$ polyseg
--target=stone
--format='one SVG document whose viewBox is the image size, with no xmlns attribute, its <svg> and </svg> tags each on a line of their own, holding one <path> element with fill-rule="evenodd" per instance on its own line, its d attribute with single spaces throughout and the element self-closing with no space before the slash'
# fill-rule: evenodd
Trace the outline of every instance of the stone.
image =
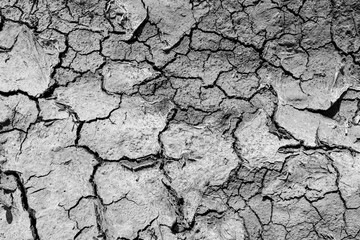
<svg viewBox="0 0 360 240">
<path fill-rule="evenodd" d="M 239 160 L 233 149 L 231 150 L 232 140 L 220 135 L 216 131 L 212 132 L 205 123 L 199 126 L 191 126 L 181 123 L 171 125 L 161 136 L 161 140 L 164 145 L 164 154 L 170 158 L 183 159 L 184 163 L 178 162 L 171 162 L 165 166 L 166 171 L 171 180 L 169 184 L 184 200 L 184 218 L 188 225 L 192 222 L 197 208 L 200 202 L 204 187 L 208 185 L 216 185 L 221 183 L 228 177 L 230 173 L 238 164 Z"/>
<path fill-rule="evenodd" d="M 156 77 L 159 73 L 155 72 L 149 65 L 141 65 L 122 63 L 114 62 L 110 62 L 103 67 L 102 73 L 104 77 L 103 83 L 104 87 L 108 92 L 117 93 L 123 93 L 132 94 L 136 92 L 136 86 L 140 85 L 143 81 L 149 80 Z"/>
<path fill-rule="evenodd" d="M 145 170 L 138 173 L 133 173 L 116 163 L 111 163 L 100 167 L 95 176 L 96 183 L 101 186 L 98 190 L 101 197 L 107 206 L 107 210 L 104 217 L 107 222 L 107 230 L 111 239 L 122 238 L 126 238 L 130 239 L 136 237 L 137 233 L 151 223 L 155 218 L 157 227 L 163 224 L 171 226 L 175 222 L 176 218 L 175 211 L 170 203 L 166 199 L 168 195 L 167 189 L 162 182 L 163 177 L 160 171 L 155 169 Z M 121 213 L 119 215 L 119 209 L 123 209 Z"/>
<path fill-rule="evenodd" d="M 4 239 L 15 239 L 21 237 L 21 239 L 28 240 L 33 239 L 33 238 L 29 216 L 29 213 L 24 209 L 20 190 L 17 185 L 16 180 L 12 175 L 8 175 L 1 173 L 0 176 L 0 237 Z"/>
<path fill-rule="evenodd" d="M 134 33 L 140 26 L 145 20 L 147 16 L 147 12 L 146 8 L 144 4 L 141 0 L 112 0 L 107 3 L 106 11 L 106 15 L 107 19 L 111 22 L 114 32 L 121 33 L 123 40 L 128 40 L 132 38 Z"/>
<path fill-rule="evenodd" d="M 0 132 L 15 129 L 21 130 L 26 132 L 30 125 L 34 123 L 37 119 L 38 111 L 36 103 L 28 97 L 19 93 L 18 95 L 14 95 L 7 97 L 0 96 L 0 113 L 1 111 L 0 120 Z"/>
<path fill-rule="evenodd" d="M 80 53 L 83 54 L 88 54 L 94 51 L 99 51 L 100 49 L 100 41 L 102 40 L 102 36 L 98 33 L 94 33 L 94 32 L 88 30 L 78 29 L 78 30 L 71 31 L 68 36 L 69 40 L 69 44 L 75 51 Z"/>
<path fill-rule="evenodd" d="M 144 7 L 149 8 L 149 18 L 154 22 L 158 22 L 157 26 L 163 34 L 161 35 L 162 49 L 171 49 L 174 45 L 178 43 L 182 36 L 188 33 L 191 29 L 195 23 L 195 19 L 191 13 L 191 3 L 182 3 L 175 1 L 170 1 L 165 4 L 159 0 L 144 0 Z"/>
<path fill-rule="evenodd" d="M 93 73 L 104 63 L 104 57 L 98 52 L 92 52 L 90 53 L 85 55 L 81 54 L 76 54 L 75 58 L 72 61 L 70 66 L 76 71 L 79 72 L 85 72 L 89 71 Z"/>
<path fill-rule="evenodd" d="M 158 134 L 165 128 L 167 116 L 172 107 L 170 103 L 164 102 L 147 102 L 140 97 L 136 96 L 132 97 L 123 97 L 120 108 L 112 112 L 108 119 L 100 120 L 85 124 L 81 130 L 81 137 L 79 144 L 87 146 L 98 153 L 103 158 L 110 160 L 117 160 L 124 157 L 133 158 L 138 158 L 147 156 L 153 154 L 157 154 L 160 150 L 160 144 L 158 141 Z"/>
<path fill-rule="evenodd" d="M 59 87 L 55 92 L 56 99 L 56 103 L 62 105 L 70 114 L 73 110 L 77 116 L 78 116 L 79 120 L 86 121 L 99 118 L 104 118 L 108 116 L 112 110 L 116 109 L 119 105 L 120 99 L 115 96 L 109 95 L 102 90 L 102 82 L 99 74 L 87 73 L 75 81 L 69 84 L 65 87 Z M 97 107 L 99 103 L 103 107 Z"/>
<path fill-rule="evenodd" d="M 48 89 L 52 84 L 50 79 L 51 69 L 54 66 L 49 64 L 49 57 L 39 45 L 30 29 L 16 24 L 9 26 L 11 33 L 18 41 L 11 40 L 11 35 L 6 37 L 10 37 L 10 39 L 5 41 L 5 47 L 11 47 L 13 43 L 14 45 L 10 51 L 0 53 L 0 83 L 2 92 L 17 91 L 19 90 L 27 93 L 32 96 L 38 96 Z"/>
<path fill-rule="evenodd" d="M 233 71 L 221 73 L 218 79 L 217 78 L 217 83 L 227 94 L 227 95 L 232 97 L 249 98 L 256 92 L 259 86 L 259 81 L 258 77 L 254 74 L 250 73 L 251 74 L 243 74 L 233 70 Z"/>
<path fill-rule="evenodd" d="M 235 130 L 234 134 L 237 140 L 235 144 L 236 148 L 246 162 L 246 166 L 251 169 L 256 168 L 260 168 L 268 163 L 281 162 L 285 161 L 286 156 L 278 152 L 281 147 L 295 145 L 297 142 L 291 139 L 280 139 L 275 135 L 271 133 L 268 125 L 269 119 L 264 110 L 259 110 L 254 116 L 254 117 L 247 122 L 241 125 Z"/>
</svg>

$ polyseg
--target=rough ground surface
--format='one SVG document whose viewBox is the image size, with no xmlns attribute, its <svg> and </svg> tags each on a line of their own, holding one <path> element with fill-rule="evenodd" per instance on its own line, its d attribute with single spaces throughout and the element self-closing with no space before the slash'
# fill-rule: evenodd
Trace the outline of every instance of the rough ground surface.
<svg viewBox="0 0 360 240">
<path fill-rule="evenodd" d="M 0 240 L 284 240 L 317 239 L 340 240 L 360 239 L 360 1 L 353 0 L 0 0 Z"/>
</svg>

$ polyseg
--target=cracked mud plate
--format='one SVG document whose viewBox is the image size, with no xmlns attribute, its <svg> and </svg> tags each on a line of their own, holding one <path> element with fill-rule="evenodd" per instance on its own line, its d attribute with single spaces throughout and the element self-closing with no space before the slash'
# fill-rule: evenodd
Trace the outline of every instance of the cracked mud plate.
<svg viewBox="0 0 360 240">
<path fill-rule="evenodd" d="M 360 2 L 355 0 L 221 0 L 206 1 L 146 0 L 62 0 L 54 1 L 0 0 L 0 240 L 292 240 L 360 240 Z"/>
</svg>

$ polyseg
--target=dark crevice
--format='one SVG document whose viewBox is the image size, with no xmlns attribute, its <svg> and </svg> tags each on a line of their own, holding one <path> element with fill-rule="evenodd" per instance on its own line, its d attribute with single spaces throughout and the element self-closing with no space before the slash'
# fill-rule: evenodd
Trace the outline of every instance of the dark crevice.
<svg viewBox="0 0 360 240">
<path fill-rule="evenodd" d="M 96 198 L 98 203 L 95 207 L 95 213 L 96 217 L 97 229 L 100 234 L 99 237 L 100 237 L 104 240 L 108 239 L 107 238 L 106 232 L 103 228 L 102 224 L 104 220 L 103 219 L 103 213 L 104 203 L 103 199 L 99 196 L 98 192 L 98 188 L 96 183 L 95 180 L 95 175 L 97 171 L 102 164 L 100 162 L 93 167 L 93 171 L 90 177 L 89 181 L 92 186 L 94 195 Z"/>
<path fill-rule="evenodd" d="M 333 103 L 331 103 L 331 106 L 326 110 L 317 110 L 306 108 L 306 110 L 312 113 L 315 113 L 320 114 L 325 117 L 333 119 L 338 113 L 339 112 L 342 100 L 342 97 L 345 95 L 346 91 L 340 98 Z"/>
<path fill-rule="evenodd" d="M 276 116 L 275 116 L 278 110 L 278 104 L 280 103 L 276 103 L 275 108 L 272 114 L 269 119 L 268 124 L 270 134 L 271 133 L 278 137 L 279 141 L 281 139 L 289 139 L 287 140 L 293 139 L 297 141 L 298 141 L 291 133 L 284 128 L 280 126 L 278 122 L 276 120 Z M 273 88 L 274 87 L 270 87 L 269 90 L 278 100 L 278 96 L 276 92 Z"/>
<path fill-rule="evenodd" d="M 172 200 L 172 203 L 175 209 L 177 217 L 176 220 L 170 228 L 173 234 L 184 232 L 192 228 L 194 223 L 194 220 L 192 223 L 188 224 L 185 219 L 184 214 L 184 198 L 178 195 L 178 193 L 167 183 L 163 181 L 162 182 L 163 184 L 167 190 Z"/>
<path fill-rule="evenodd" d="M 9 126 L 11 124 L 11 120 L 8 118 L 2 122 L 0 122 L 0 130 L 1 130 L 5 127 Z"/>
<path fill-rule="evenodd" d="M 44 99 L 52 97 L 53 94 L 57 87 L 58 89 L 59 85 L 56 83 L 55 83 L 48 88 L 42 93 L 37 97 L 40 98 L 44 98 Z"/>
<path fill-rule="evenodd" d="M 78 126 L 76 130 L 76 138 L 74 142 L 75 145 L 77 146 L 81 137 L 81 131 L 84 124 L 83 120 L 82 122 L 81 120 L 78 124 Z"/>
<path fill-rule="evenodd" d="M 146 17 L 141 23 L 138 27 L 133 33 L 132 37 L 127 41 L 125 41 L 126 43 L 131 44 L 132 44 L 138 41 L 138 39 L 143 31 L 144 28 L 149 19 L 149 15 L 148 10 L 146 7 L 147 11 L 147 15 Z"/>
<path fill-rule="evenodd" d="M 32 234 L 34 240 L 40 240 L 40 239 L 36 225 L 37 221 L 35 215 L 36 215 L 35 211 L 31 208 L 30 209 L 27 196 L 27 192 L 18 172 L 14 171 L 5 171 L 4 174 L 9 176 L 13 176 L 16 180 L 19 191 L 20 189 L 21 195 L 21 199 L 24 210 L 28 212 L 30 223 L 30 227 Z"/>
</svg>

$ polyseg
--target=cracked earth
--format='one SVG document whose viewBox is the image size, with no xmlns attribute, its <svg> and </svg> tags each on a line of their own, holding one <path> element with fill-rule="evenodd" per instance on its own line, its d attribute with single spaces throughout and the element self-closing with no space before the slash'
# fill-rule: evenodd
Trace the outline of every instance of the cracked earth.
<svg viewBox="0 0 360 240">
<path fill-rule="evenodd" d="M 360 1 L 351 0 L 0 0 L 0 240 L 13 240 L 286 240 L 343 240 L 360 239 Z"/>
</svg>

